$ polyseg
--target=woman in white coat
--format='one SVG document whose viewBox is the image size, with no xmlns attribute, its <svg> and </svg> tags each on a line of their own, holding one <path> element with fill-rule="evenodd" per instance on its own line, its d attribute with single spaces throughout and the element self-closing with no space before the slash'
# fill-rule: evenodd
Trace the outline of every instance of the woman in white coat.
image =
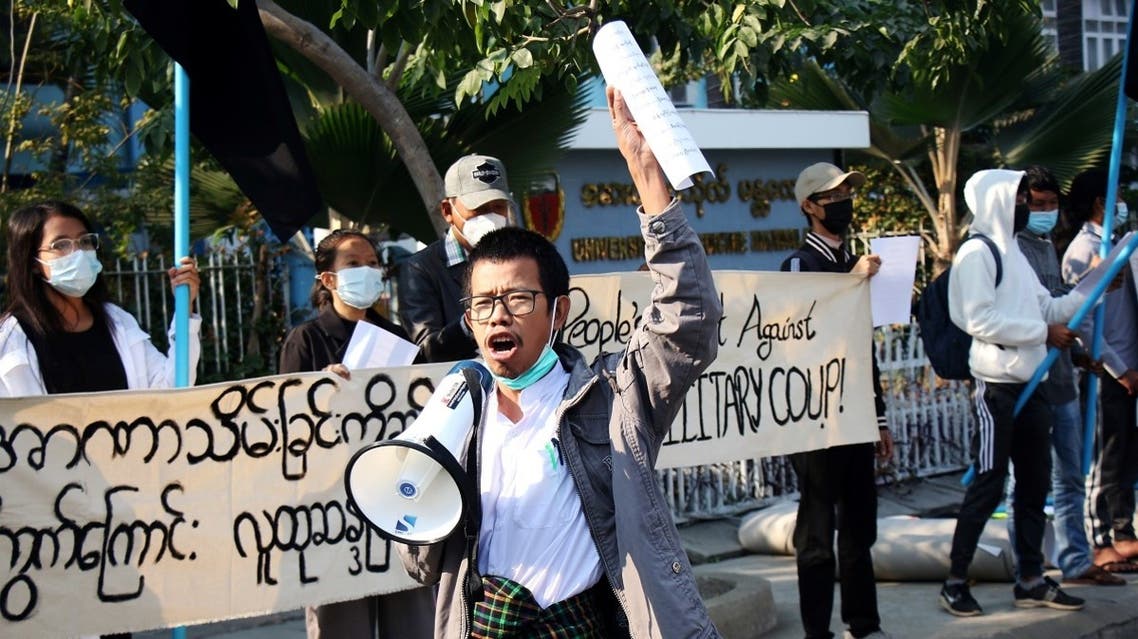
<svg viewBox="0 0 1138 639">
<path fill-rule="evenodd" d="M 99 242 L 87 217 L 76 207 L 65 202 L 47 201 L 25 207 L 11 214 L 8 224 L 8 305 L 0 320 L 0 398 L 66 393 L 173 387 L 175 376 L 173 359 L 161 354 L 129 313 L 109 301 L 109 294 L 96 253 Z M 179 267 L 168 270 L 171 285 L 189 284 L 191 307 L 198 294 L 200 279 L 194 261 L 184 257 Z M 189 381 L 192 385 L 200 352 L 200 317 L 191 317 Z M 131 637 L 126 633 L 107 637 L 117 639 Z M 174 345 L 172 327 L 169 344 Z"/>
<path fill-rule="evenodd" d="M 74 205 L 57 201 L 46 201 L 22 208 L 11 215 L 8 222 L 8 305 L 0 319 L 0 398 L 65 393 L 172 387 L 174 383 L 174 361 L 161 354 L 129 313 L 109 301 L 109 294 L 96 253 L 98 238 L 86 216 Z M 192 258 L 186 258 L 168 273 L 172 285 L 189 284 L 191 307 L 198 294 L 200 279 Z M 190 320 L 190 384 L 193 380 L 200 353 L 200 316 Z M 171 330 L 171 349 L 175 340 Z"/>
</svg>

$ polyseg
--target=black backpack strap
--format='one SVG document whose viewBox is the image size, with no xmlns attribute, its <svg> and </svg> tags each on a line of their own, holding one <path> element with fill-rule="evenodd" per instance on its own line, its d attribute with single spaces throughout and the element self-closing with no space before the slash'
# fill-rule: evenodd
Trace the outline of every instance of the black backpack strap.
<svg viewBox="0 0 1138 639">
<path fill-rule="evenodd" d="M 463 491 L 464 495 L 465 509 L 463 525 L 464 544 L 468 563 L 468 570 L 463 586 L 467 599 L 471 604 L 481 601 L 483 597 L 482 577 L 478 570 L 476 551 L 482 518 L 480 497 L 479 452 L 479 430 L 483 419 L 484 399 L 481 382 L 476 371 L 466 367 L 462 372 L 470 392 L 474 410 L 474 423 L 466 461 L 466 470 L 468 481 Z"/>
<path fill-rule="evenodd" d="M 999 286 L 1002 281 L 1002 262 L 998 248 L 992 239 L 985 235 L 977 233 L 973 233 L 968 236 L 965 241 L 975 238 L 984 242 L 988 247 L 995 261 L 996 267 L 996 271 L 995 286 Z"/>
</svg>

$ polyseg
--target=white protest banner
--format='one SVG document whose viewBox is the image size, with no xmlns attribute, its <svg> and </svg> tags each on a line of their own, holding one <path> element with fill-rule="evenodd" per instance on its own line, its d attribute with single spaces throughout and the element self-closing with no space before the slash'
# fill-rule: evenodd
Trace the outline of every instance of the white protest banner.
<svg viewBox="0 0 1138 639">
<path fill-rule="evenodd" d="M 0 400 L 0 557 L 0 636 L 74 637 L 197 623 L 285 610 L 412 587 L 390 544 L 370 530 L 345 500 L 344 469 L 352 453 L 368 443 L 398 435 L 414 418 L 448 364 L 354 372 L 351 382 L 323 373 L 280 376 L 160 392 L 124 392 Z"/>
<path fill-rule="evenodd" d="M 717 358 L 686 396 L 684 406 L 665 440 L 657 462 L 658 468 L 698 465 L 783 454 L 878 439 L 872 387 L 871 328 L 868 279 L 847 274 L 717 271 L 714 278 L 725 310 L 718 328 L 719 350 Z M 651 274 L 635 273 L 573 277 L 570 297 L 571 308 L 562 339 L 585 352 L 589 360 L 595 353 L 621 351 L 650 299 Z"/>
<path fill-rule="evenodd" d="M 710 167 L 641 50 L 624 22 L 616 21 L 606 24 L 598 31 L 593 44 L 594 53 L 606 82 L 620 91 L 628 105 L 633 118 L 659 162 L 669 181 L 675 189 L 682 190 L 692 186 L 691 175 L 712 171 Z"/>
<path fill-rule="evenodd" d="M 397 436 L 411 422 L 451 364 L 354 371 L 351 381 L 320 373 L 285 375 L 178 390 L 111 393 L 0 400 L 0 558 L 0 636 L 68 637 L 147 629 L 269 613 L 413 587 L 390 545 L 368 528 L 345 499 L 344 471 L 351 454 L 368 443 Z M 717 328 L 720 355 L 692 388 L 659 456 L 659 468 L 731 461 L 877 439 L 871 379 L 868 283 L 858 276 L 810 273 L 719 272 L 715 277 L 726 311 Z M 653 282 L 647 273 L 574 277 L 565 340 L 591 355 L 622 350 L 649 300 Z"/>
</svg>

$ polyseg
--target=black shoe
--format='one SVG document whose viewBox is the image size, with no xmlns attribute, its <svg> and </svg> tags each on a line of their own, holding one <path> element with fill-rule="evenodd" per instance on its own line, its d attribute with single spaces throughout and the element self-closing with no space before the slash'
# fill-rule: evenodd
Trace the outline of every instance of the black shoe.
<svg viewBox="0 0 1138 639">
<path fill-rule="evenodd" d="M 977 616 L 983 614 L 982 608 L 971 594 L 967 583 L 953 584 L 944 583 L 940 592 L 939 601 L 941 606 L 952 615 L 963 617 Z"/>
<path fill-rule="evenodd" d="M 1057 583 L 1048 577 L 1044 577 L 1042 583 L 1031 589 L 1026 589 L 1017 583 L 1014 588 L 1015 606 L 1021 608 L 1044 607 L 1070 611 L 1082 609 L 1085 603 L 1084 599 L 1072 596 L 1062 591 Z"/>
</svg>

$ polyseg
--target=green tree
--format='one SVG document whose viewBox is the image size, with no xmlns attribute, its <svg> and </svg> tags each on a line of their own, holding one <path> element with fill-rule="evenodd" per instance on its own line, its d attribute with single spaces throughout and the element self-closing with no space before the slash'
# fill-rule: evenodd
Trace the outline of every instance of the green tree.
<svg viewBox="0 0 1138 639">
<path fill-rule="evenodd" d="M 975 2 L 972 11 L 945 16 L 929 15 L 927 29 L 904 42 L 884 79 L 858 85 L 810 60 L 802 65 L 796 76 L 774 88 L 771 95 L 779 104 L 801 108 L 866 110 L 870 115 L 871 147 L 866 151 L 904 179 L 928 215 L 929 224 L 922 232 L 938 272 L 948 265 L 968 227 L 968 216 L 958 209 L 960 164 L 963 148 L 970 143 L 981 149 L 980 154 L 991 158 L 990 165 L 1046 163 L 1066 179 L 1100 159 L 1109 145 L 1109 126 L 1119 70 L 1116 61 L 1097 71 L 1069 81 L 1042 39 L 1036 10 L 1012 3 L 1000 6 L 1003 29 L 986 28 L 982 17 L 993 19 L 994 3 Z M 945 7 L 965 3 L 942 3 Z"/>
<path fill-rule="evenodd" d="M 160 50 L 116 10 L 96 2 L 39 1 L 10 2 L 0 55 L 0 72 L 6 72 L 7 90 L 0 105 L 4 125 L 5 160 L 0 185 L 0 216 L 33 199 L 52 197 L 78 201 L 95 220 L 103 224 L 122 245 L 149 212 L 157 208 L 169 211 L 169 187 L 159 190 L 135 187 L 138 178 L 146 176 L 124 162 L 123 148 L 134 138 L 153 138 L 163 124 L 153 111 L 134 124 L 119 117 L 133 100 L 169 93 L 168 63 Z M 12 182 L 17 157 L 25 185 Z M 31 184 L 34 188 L 16 189 Z"/>
<path fill-rule="evenodd" d="M 838 36 L 867 23 L 858 8 L 873 8 L 876 16 L 891 20 L 888 8 L 906 4 L 898 1 L 856 0 L 842 15 L 843 23 L 824 20 L 828 4 L 809 2 L 813 23 L 792 3 L 781 0 L 724 1 L 628 0 L 568 6 L 558 0 L 330 0 L 324 2 L 256 0 L 267 33 L 328 75 L 336 88 L 352 98 L 374 118 L 404 164 L 425 208 L 433 210 L 441 198 L 442 180 L 421 130 L 404 102 L 409 96 L 398 89 L 408 80 L 426 95 L 452 98 L 456 105 L 477 104 L 492 114 L 510 104 L 519 109 L 559 82 L 571 93 L 581 76 L 597 73 L 590 46 L 592 33 L 605 21 L 625 20 L 646 50 L 658 44 L 666 84 L 695 75 L 715 74 L 728 98 L 756 100 L 771 75 L 777 75 L 810 48 L 835 52 Z M 346 36 L 359 28 L 370 34 L 364 42 Z M 442 219 L 431 216 L 436 232 L 443 231 Z M 460 72 L 462 80 L 452 85 L 447 79 Z"/>
</svg>

